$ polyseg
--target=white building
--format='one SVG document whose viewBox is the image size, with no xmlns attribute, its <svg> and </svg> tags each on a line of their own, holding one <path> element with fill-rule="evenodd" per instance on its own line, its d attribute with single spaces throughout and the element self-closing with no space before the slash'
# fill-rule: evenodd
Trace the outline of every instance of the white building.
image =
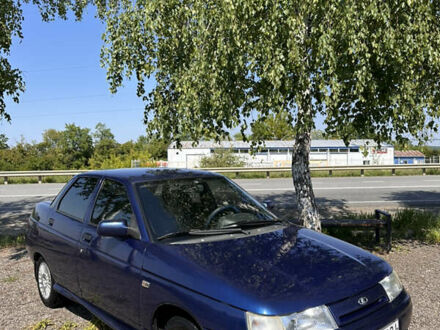
<svg viewBox="0 0 440 330">
<path fill-rule="evenodd" d="M 261 148 L 261 150 L 252 155 L 250 152 L 251 147 L 250 143 L 241 141 L 223 141 L 219 143 L 211 141 L 201 141 L 198 145 L 194 146 L 192 141 L 183 141 L 180 150 L 176 148 L 175 142 L 171 144 L 168 149 L 168 166 L 175 168 L 194 168 L 199 167 L 201 158 L 209 156 L 217 149 L 230 149 L 245 161 L 247 167 L 279 167 L 291 165 L 291 159 L 292 148 L 294 141 L 266 141 Z M 392 145 L 385 144 L 379 149 L 373 140 L 352 140 L 347 147 L 342 140 L 312 140 L 310 158 L 311 166 L 377 165 L 392 165 L 394 162 L 394 149 Z"/>
</svg>

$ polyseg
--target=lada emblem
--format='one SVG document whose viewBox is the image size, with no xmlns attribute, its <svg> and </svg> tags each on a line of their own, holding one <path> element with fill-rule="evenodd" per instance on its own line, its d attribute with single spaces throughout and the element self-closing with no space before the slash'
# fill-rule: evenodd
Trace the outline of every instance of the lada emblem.
<svg viewBox="0 0 440 330">
<path fill-rule="evenodd" d="M 366 297 L 360 297 L 358 300 L 358 304 L 363 305 L 367 304 L 368 300 L 368 298 Z"/>
</svg>

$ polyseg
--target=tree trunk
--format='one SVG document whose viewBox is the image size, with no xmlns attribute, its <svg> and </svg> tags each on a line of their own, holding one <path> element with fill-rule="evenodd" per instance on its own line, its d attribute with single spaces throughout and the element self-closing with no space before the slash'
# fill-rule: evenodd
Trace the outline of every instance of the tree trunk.
<svg viewBox="0 0 440 330">
<path fill-rule="evenodd" d="M 296 134 L 295 142 L 293 147 L 292 158 L 292 173 L 293 181 L 296 193 L 297 205 L 299 212 L 299 218 L 302 222 L 303 226 L 317 231 L 321 231 L 321 226 L 320 217 L 317 208 L 311 180 L 309 164 L 309 157 L 311 142 L 311 136 L 310 131 Z"/>
</svg>

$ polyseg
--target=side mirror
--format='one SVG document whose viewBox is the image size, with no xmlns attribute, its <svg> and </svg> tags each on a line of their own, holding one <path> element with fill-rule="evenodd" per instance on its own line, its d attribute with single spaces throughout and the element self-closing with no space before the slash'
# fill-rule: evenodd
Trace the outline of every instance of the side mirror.
<svg viewBox="0 0 440 330">
<path fill-rule="evenodd" d="M 97 230 L 98 235 L 102 236 L 121 237 L 126 237 L 129 235 L 129 231 L 125 221 L 109 221 L 103 220 L 105 221 L 101 221 L 98 225 Z"/>
<path fill-rule="evenodd" d="M 270 210 L 272 210 L 274 207 L 274 202 L 272 200 L 266 199 L 268 200 L 264 200 L 262 204 L 263 204 L 263 206 Z"/>
</svg>

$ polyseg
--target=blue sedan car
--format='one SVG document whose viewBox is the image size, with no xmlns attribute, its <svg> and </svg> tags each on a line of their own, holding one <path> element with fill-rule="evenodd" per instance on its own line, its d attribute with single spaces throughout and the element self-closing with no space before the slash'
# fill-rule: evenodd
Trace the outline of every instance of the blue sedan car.
<svg viewBox="0 0 440 330">
<path fill-rule="evenodd" d="M 59 307 L 69 299 L 82 305 L 114 329 L 247 329 L 251 330 L 338 329 L 408 329 L 413 305 L 397 275 L 387 263 L 370 253 L 337 239 L 282 221 L 233 182 L 220 175 L 206 172 L 168 169 L 122 169 L 90 172 L 76 176 L 67 184 L 53 201 L 37 204 L 30 218 L 26 237 L 27 249 L 35 265 L 35 275 L 41 300 L 48 307 Z"/>
</svg>

